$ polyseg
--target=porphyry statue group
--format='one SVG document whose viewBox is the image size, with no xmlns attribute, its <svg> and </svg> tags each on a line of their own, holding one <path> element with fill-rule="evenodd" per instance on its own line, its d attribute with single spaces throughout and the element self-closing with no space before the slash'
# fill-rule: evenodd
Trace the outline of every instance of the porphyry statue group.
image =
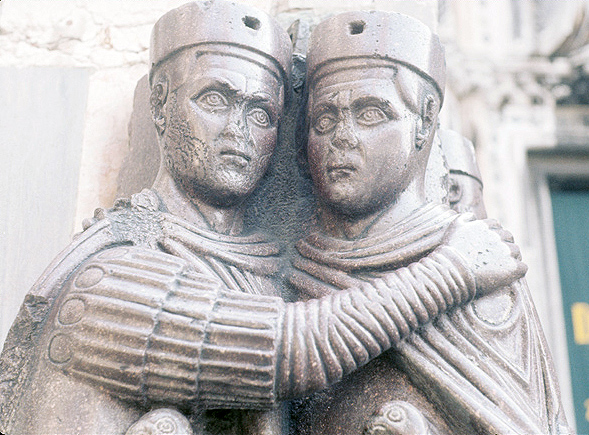
<svg viewBox="0 0 589 435">
<path fill-rule="evenodd" d="M 303 237 L 289 246 L 262 230 L 254 231 L 244 218 L 249 201 L 270 165 L 286 110 L 293 104 L 292 43 L 287 33 L 270 16 L 246 6 L 219 0 L 186 4 L 165 14 L 154 26 L 151 43 L 150 104 L 163 159 L 154 186 L 99 213 L 47 269 L 26 297 L 0 357 L 0 431 L 7 435 L 280 434 L 568 434 L 551 360 L 524 278 L 526 268 L 510 233 L 485 216 L 479 176 L 468 143 L 438 129 L 438 114 L 444 98 L 445 68 L 443 47 L 427 26 L 405 15 L 378 11 L 342 13 L 325 20 L 314 28 L 307 47 L 305 88 L 301 114 L 303 169 L 312 181 L 316 209 Z M 471 156 L 464 167 L 446 173 L 455 185 L 449 195 L 433 199 L 425 193 L 431 148 L 440 138 L 448 161 L 455 155 Z"/>
</svg>

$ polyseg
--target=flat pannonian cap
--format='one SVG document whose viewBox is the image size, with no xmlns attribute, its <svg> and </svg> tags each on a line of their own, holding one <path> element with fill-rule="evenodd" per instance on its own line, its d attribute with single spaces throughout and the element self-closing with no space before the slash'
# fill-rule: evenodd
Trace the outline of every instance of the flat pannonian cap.
<svg viewBox="0 0 589 435">
<path fill-rule="evenodd" d="M 441 99 L 443 99 L 445 84 L 445 60 L 444 49 L 436 35 L 423 23 L 403 14 L 380 11 L 355 11 L 336 15 L 320 23 L 311 34 L 307 59 L 307 81 L 312 84 L 316 74 L 322 67 L 333 62 L 356 58 L 365 58 L 389 61 L 403 64 L 429 79 L 439 91 Z"/>
<path fill-rule="evenodd" d="M 155 24 L 151 35 L 150 62 L 152 71 L 159 64 L 182 49 L 207 44 L 234 46 L 240 51 L 248 51 L 267 59 L 275 67 L 286 83 L 290 77 L 292 57 L 292 44 L 286 31 L 272 18 L 260 10 L 241 4 L 223 0 L 211 0 L 185 4 L 166 13 Z"/>
</svg>

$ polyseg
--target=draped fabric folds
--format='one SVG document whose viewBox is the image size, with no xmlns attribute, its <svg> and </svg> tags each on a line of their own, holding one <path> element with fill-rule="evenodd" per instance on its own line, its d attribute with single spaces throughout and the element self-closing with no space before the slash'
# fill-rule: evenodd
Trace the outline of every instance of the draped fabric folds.
<svg viewBox="0 0 589 435">
<path fill-rule="evenodd" d="M 68 281 L 82 265 L 98 254 L 114 247 L 128 245 L 148 248 L 168 253 L 186 260 L 195 271 L 222 282 L 228 289 L 255 294 L 276 295 L 277 291 L 272 279 L 281 266 L 279 245 L 258 234 L 241 237 L 222 235 L 196 227 L 185 221 L 164 211 L 164 206 L 155 192 L 147 189 L 127 200 L 119 200 L 112 210 L 97 210 L 95 218 L 85 223 L 85 231 L 77 235 L 69 246 L 65 248 L 49 266 L 26 296 L 19 313 L 8 335 L 0 360 L 0 433 L 11 433 L 18 419 L 19 405 L 25 399 L 41 353 L 45 350 L 39 345 L 51 326 L 48 321 L 56 302 Z"/>
<path fill-rule="evenodd" d="M 558 390 L 549 352 L 524 279 L 441 316 L 412 335 L 391 352 L 380 357 L 393 359 L 397 369 L 434 402 L 439 416 L 428 416 L 434 421 L 444 420 L 444 428 L 454 433 L 501 434 L 556 434 L 569 433 L 560 403 Z M 457 216 L 444 206 L 430 204 L 417 211 L 409 218 L 380 235 L 351 241 L 343 241 L 315 233 L 296 244 L 300 257 L 294 261 L 291 282 L 298 288 L 302 299 L 314 298 L 352 285 L 359 280 L 369 281 L 425 256 L 439 245 L 448 226 Z M 393 374 L 379 373 L 372 383 L 393 383 Z"/>
</svg>

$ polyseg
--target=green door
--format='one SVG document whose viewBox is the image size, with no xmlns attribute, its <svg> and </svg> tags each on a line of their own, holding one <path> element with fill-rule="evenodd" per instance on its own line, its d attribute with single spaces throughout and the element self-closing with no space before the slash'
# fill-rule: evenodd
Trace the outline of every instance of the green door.
<svg viewBox="0 0 589 435">
<path fill-rule="evenodd" d="M 578 434 L 589 434 L 589 192 L 585 183 L 581 186 L 570 183 L 552 183 L 551 192 L 555 234 L 558 257 L 570 365 L 575 414 Z"/>
</svg>

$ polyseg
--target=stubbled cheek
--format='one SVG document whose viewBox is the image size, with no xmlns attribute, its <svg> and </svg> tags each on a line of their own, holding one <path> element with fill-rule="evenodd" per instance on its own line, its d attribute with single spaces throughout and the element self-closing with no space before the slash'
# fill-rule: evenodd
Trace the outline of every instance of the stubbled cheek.
<svg viewBox="0 0 589 435">
<path fill-rule="evenodd" d="M 200 117 L 192 116 L 189 121 L 189 125 L 191 126 L 191 130 L 193 135 L 200 138 L 205 141 L 212 143 L 219 135 L 222 131 L 226 123 L 222 122 L 222 120 L 217 117 Z"/>
<path fill-rule="evenodd" d="M 255 151 L 259 156 L 272 155 L 276 146 L 276 133 L 275 129 L 269 131 L 264 134 L 260 134 L 250 133 L 250 141 Z"/>
<path fill-rule="evenodd" d="M 317 143 L 312 144 L 314 145 L 309 146 L 308 151 L 308 157 L 309 163 L 311 167 L 315 166 L 316 167 L 325 166 L 326 156 L 327 158 L 327 147 Z"/>
<path fill-rule="evenodd" d="M 315 184 L 322 184 L 324 183 L 327 176 L 326 165 L 320 163 L 316 161 L 314 161 L 314 162 L 310 164 L 310 168 L 311 176 Z"/>
</svg>

